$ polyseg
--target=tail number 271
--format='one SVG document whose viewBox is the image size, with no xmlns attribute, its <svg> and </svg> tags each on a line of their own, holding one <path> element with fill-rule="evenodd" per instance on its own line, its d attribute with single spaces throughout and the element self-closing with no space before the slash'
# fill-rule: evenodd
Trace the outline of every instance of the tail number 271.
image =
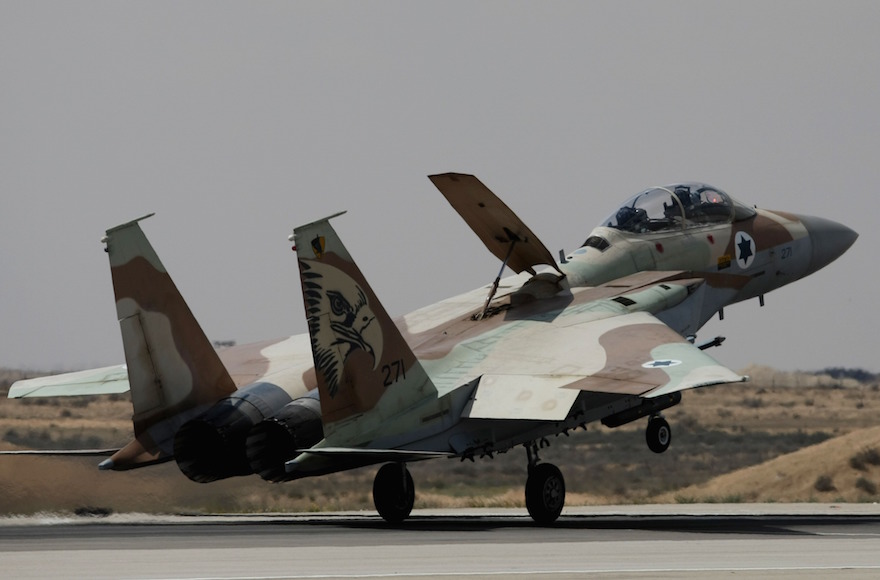
<svg viewBox="0 0 880 580">
<path fill-rule="evenodd" d="M 401 380 L 406 378 L 403 359 L 399 359 L 382 366 L 383 380 L 383 385 L 387 387 Z"/>
</svg>

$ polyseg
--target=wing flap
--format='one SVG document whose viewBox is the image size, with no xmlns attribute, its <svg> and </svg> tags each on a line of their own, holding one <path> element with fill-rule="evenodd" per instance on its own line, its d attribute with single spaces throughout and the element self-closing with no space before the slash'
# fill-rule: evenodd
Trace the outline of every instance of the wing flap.
<svg viewBox="0 0 880 580">
<path fill-rule="evenodd" d="M 472 399 L 463 412 L 463 417 L 478 419 L 514 419 L 560 421 L 566 418 L 578 395 L 578 390 L 560 388 L 583 379 L 584 377 L 569 376 L 535 375 L 504 375 L 497 374 L 482 376 Z"/>
</svg>

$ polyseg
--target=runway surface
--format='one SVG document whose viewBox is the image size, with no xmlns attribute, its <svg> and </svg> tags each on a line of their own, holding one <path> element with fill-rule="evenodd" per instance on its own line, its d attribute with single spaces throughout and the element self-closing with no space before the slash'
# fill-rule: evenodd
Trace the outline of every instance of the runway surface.
<svg viewBox="0 0 880 580">
<path fill-rule="evenodd" d="M 370 512 L 306 515 L 157 517 L 119 514 L 105 518 L 43 517 L 0 520 L 0 577 L 9 578 L 229 579 L 434 577 L 496 578 L 502 576 L 546 578 L 827 578 L 880 578 L 880 507 L 875 504 L 730 506 L 712 505 L 646 506 L 568 509 L 554 527 L 536 527 L 522 510 L 422 510 L 401 526 L 389 526 Z"/>
</svg>

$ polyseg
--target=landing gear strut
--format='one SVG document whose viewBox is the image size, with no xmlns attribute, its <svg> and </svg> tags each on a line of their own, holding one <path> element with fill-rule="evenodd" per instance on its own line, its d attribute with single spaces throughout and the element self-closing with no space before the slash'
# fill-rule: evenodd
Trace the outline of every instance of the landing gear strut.
<svg viewBox="0 0 880 580">
<path fill-rule="evenodd" d="M 400 523 L 409 516 L 414 504 L 414 482 L 404 463 L 389 463 L 381 467 L 374 478 L 373 493 L 374 504 L 381 517 L 389 523 Z"/>
<path fill-rule="evenodd" d="M 656 453 L 663 453 L 669 447 L 672 438 L 671 429 L 667 421 L 659 415 L 655 415 L 649 420 L 646 431 L 646 441 L 650 450 Z"/>
<path fill-rule="evenodd" d="M 533 442 L 525 445 L 529 461 L 528 475 L 525 490 L 526 507 L 533 520 L 540 525 L 548 525 L 554 522 L 559 516 L 563 508 L 565 499 L 565 483 L 561 472 L 555 465 L 547 463 L 538 464 L 537 445 Z"/>
</svg>

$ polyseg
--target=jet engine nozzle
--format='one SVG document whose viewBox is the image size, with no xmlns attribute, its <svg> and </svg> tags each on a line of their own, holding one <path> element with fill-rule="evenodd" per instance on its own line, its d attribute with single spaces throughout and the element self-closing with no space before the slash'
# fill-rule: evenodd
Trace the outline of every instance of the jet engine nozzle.
<svg viewBox="0 0 880 580">
<path fill-rule="evenodd" d="M 320 403 L 316 397 L 304 397 L 290 402 L 277 414 L 256 424 L 250 431 L 246 444 L 246 452 L 250 468 L 265 480 L 275 482 L 287 481 L 295 477 L 285 471 L 285 463 L 299 455 L 295 450 L 311 447 L 323 438 L 323 425 L 321 419 Z"/>
<path fill-rule="evenodd" d="M 290 401 L 289 395 L 279 387 L 268 383 L 256 383 L 241 389 L 231 396 L 219 401 L 203 414 L 183 424 L 174 436 L 174 456 L 180 470 L 193 481 L 206 483 L 229 477 L 252 474 L 245 448 L 246 439 L 251 428 L 266 417 L 270 416 Z"/>
</svg>

